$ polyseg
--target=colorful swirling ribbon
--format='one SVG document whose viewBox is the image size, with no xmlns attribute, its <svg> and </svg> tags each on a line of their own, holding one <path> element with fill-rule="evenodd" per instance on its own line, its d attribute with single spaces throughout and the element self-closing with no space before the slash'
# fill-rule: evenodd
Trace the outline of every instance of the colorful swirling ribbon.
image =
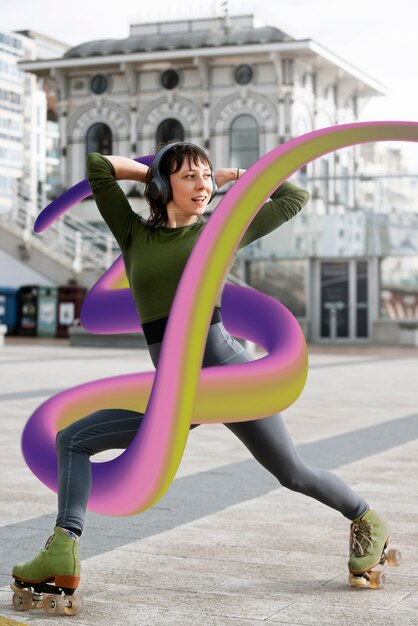
<svg viewBox="0 0 418 626">
<path fill-rule="evenodd" d="M 58 430 L 95 410 L 112 407 L 132 409 L 146 413 L 140 428 L 129 447 L 112 461 L 92 464 L 93 483 L 88 505 L 89 510 L 114 515 L 130 515 L 146 510 L 162 497 L 173 479 L 182 457 L 191 423 L 244 421 L 266 416 L 290 406 L 302 392 L 307 374 L 307 349 L 301 330 L 293 316 L 278 302 L 254 290 L 226 285 L 222 300 L 223 321 L 231 333 L 251 340 L 268 350 L 267 356 L 250 363 L 201 369 L 202 358 L 212 311 L 241 238 L 259 209 L 275 188 L 305 164 L 327 153 L 358 143 L 380 141 L 418 141 L 418 122 L 371 122 L 350 124 L 322 129 L 301 136 L 275 149 L 260 159 L 237 181 L 220 202 L 201 234 L 186 265 L 173 302 L 156 373 L 133 374 L 95 381 L 62 392 L 43 403 L 30 418 L 23 433 L 22 446 L 27 463 L 36 476 L 53 490 L 57 492 L 57 468 L 55 438 Z M 138 319 L 120 257 L 89 292 L 83 307 L 82 323 L 89 330 L 97 332 L 127 332 L 139 329 Z M 70 206 L 91 192 L 84 181 L 65 193 L 67 197 L 52 203 L 39 216 L 35 226 L 37 232 L 44 229 Z M 120 321 L 115 322 L 117 312 Z"/>
</svg>

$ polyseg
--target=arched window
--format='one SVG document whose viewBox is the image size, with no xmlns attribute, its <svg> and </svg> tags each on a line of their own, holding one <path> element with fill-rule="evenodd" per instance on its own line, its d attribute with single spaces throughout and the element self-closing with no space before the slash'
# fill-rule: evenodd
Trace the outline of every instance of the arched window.
<svg viewBox="0 0 418 626">
<path fill-rule="evenodd" d="M 157 145 L 162 143 L 166 143 L 172 141 L 184 141 L 184 129 L 181 123 L 177 119 L 169 118 L 162 121 L 159 125 L 157 129 L 156 141 Z"/>
<path fill-rule="evenodd" d="M 258 138 L 259 134 L 257 122 L 251 115 L 244 114 L 235 118 L 232 123 L 230 129 L 230 157 L 229 161 L 230 167 L 238 167 L 246 169 L 259 159 L 259 142 Z"/>
<path fill-rule="evenodd" d="M 103 155 L 112 155 L 112 133 L 110 128 L 105 123 L 94 123 L 88 130 L 86 136 L 86 155 L 92 152 L 98 152 Z"/>
</svg>

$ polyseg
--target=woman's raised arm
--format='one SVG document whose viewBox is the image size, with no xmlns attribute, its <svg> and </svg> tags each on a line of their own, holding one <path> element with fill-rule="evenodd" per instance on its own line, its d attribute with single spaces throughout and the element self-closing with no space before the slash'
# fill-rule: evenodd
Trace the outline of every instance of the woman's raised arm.
<svg viewBox="0 0 418 626">
<path fill-rule="evenodd" d="M 226 184 L 230 182 L 236 181 L 246 170 L 241 168 L 223 168 L 213 172 L 218 188 L 219 188 Z"/>
<path fill-rule="evenodd" d="M 104 157 L 109 160 L 113 167 L 115 172 L 115 180 L 133 180 L 144 183 L 149 169 L 147 166 L 132 159 L 121 156 L 112 155 Z"/>
</svg>

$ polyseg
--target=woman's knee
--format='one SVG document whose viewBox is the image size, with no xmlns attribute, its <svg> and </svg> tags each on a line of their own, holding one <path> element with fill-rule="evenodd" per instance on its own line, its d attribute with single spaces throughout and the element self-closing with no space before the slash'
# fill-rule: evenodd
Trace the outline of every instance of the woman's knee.
<svg viewBox="0 0 418 626">
<path fill-rule="evenodd" d="M 294 476 L 285 475 L 279 477 L 279 481 L 282 486 L 290 490 L 297 492 L 303 492 L 305 488 L 305 482 Z"/>
<path fill-rule="evenodd" d="M 88 431 L 93 425 L 93 420 L 96 416 L 98 412 L 97 412 L 72 423 L 58 432 L 56 436 L 56 447 L 58 452 L 63 452 L 76 449 L 77 447 L 81 445 L 82 440 L 88 435 Z"/>
<path fill-rule="evenodd" d="M 281 471 L 276 475 L 281 485 L 288 489 L 296 492 L 305 493 L 310 490 L 312 482 L 312 472 L 308 466 L 304 465 L 301 467 L 286 467 L 284 472 L 282 467 Z"/>
<path fill-rule="evenodd" d="M 74 442 L 74 429 L 72 428 L 72 424 L 66 427 L 58 432 L 56 436 L 56 448 L 59 453 L 69 449 L 73 446 Z"/>
</svg>

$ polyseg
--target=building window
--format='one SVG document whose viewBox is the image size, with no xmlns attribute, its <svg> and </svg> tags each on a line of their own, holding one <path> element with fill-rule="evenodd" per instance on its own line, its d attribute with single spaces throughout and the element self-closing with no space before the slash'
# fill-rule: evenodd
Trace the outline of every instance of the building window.
<svg viewBox="0 0 418 626">
<path fill-rule="evenodd" d="M 88 130 L 86 136 L 86 153 L 87 155 L 92 152 L 97 152 L 103 155 L 112 155 L 112 133 L 109 127 L 103 123 L 94 123 Z"/>
<path fill-rule="evenodd" d="M 240 278 L 256 289 L 274 298 L 280 302 L 290 310 L 292 314 L 298 317 L 305 317 L 307 313 L 306 292 L 306 286 L 309 279 L 309 270 L 307 262 L 303 260 L 275 260 L 247 259 L 245 263 L 245 276 L 241 275 Z"/>
<path fill-rule="evenodd" d="M 7 52 L 9 52 L 13 54 L 16 54 L 15 50 L 17 50 L 21 51 L 23 47 L 22 41 L 10 35 L 4 33 L 0 33 L 0 44 L 3 44 L 8 47 L 12 49 L 11 51 L 7 50 Z"/>
<path fill-rule="evenodd" d="M 179 73 L 176 70 L 170 69 L 162 73 L 160 78 L 161 84 L 164 88 L 169 90 L 173 89 L 178 86 L 180 79 Z"/>
<path fill-rule="evenodd" d="M 256 120 L 250 115 L 244 114 L 235 118 L 232 123 L 230 129 L 230 160 L 229 158 L 230 167 L 238 167 L 247 169 L 259 159 L 259 130 Z"/>
<path fill-rule="evenodd" d="M 235 80 L 238 84 L 245 85 L 251 82 L 253 78 L 254 74 L 252 67 L 247 64 L 241 64 L 236 68 L 234 72 L 234 76 Z"/>
<path fill-rule="evenodd" d="M 299 182 L 302 187 L 306 187 L 308 184 L 308 174 L 307 165 L 305 165 L 300 168 L 299 173 Z"/>
<path fill-rule="evenodd" d="M 169 118 L 162 121 L 157 128 L 156 141 L 157 146 L 172 141 L 184 141 L 184 129 L 181 123 L 177 119 L 173 118 Z"/>
<path fill-rule="evenodd" d="M 320 180 L 321 196 L 323 200 L 326 212 L 328 213 L 329 207 L 329 163 L 327 159 L 321 159 L 320 163 L 321 165 L 321 175 Z"/>
<path fill-rule="evenodd" d="M 292 59 L 283 59 L 282 62 L 282 70 L 283 84 L 286 85 L 294 85 L 294 60 Z"/>
<path fill-rule="evenodd" d="M 103 75 L 99 74 L 93 77 L 90 84 L 91 89 L 95 94 L 99 95 L 103 93 L 108 89 L 109 83 L 108 79 Z"/>
<path fill-rule="evenodd" d="M 354 116 L 356 119 L 358 116 L 358 95 L 357 97 L 356 95 L 352 97 L 352 108 Z"/>
<path fill-rule="evenodd" d="M 11 148 L 0 146 L 0 161 L 4 161 L 8 166 L 13 167 L 20 166 L 22 162 L 22 152 L 20 147 L 16 150 Z"/>
<path fill-rule="evenodd" d="M 341 192 L 342 198 L 342 204 L 346 207 L 348 207 L 349 201 L 349 170 L 347 166 L 342 166 L 341 170 L 342 178 Z"/>
<path fill-rule="evenodd" d="M 15 105 L 20 105 L 21 103 L 21 96 L 18 94 L 8 90 L 0 89 L 0 100 L 9 103 L 11 103 Z"/>
<path fill-rule="evenodd" d="M 396 257 L 388 256 L 380 261 L 380 316 L 384 318 L 393 319 L 402 319 L 406 320 L 409 318 L 417 319 L 418 315 L 418 259 L 416 256 L 406 257 Z"/>
<path fill-rule="evenodd" d="M 303 87 L 304 87 L 311 90 L 314 95 L 316 95 L 316 87 L 317 77 L 316 73 L 307 71 L 304 75 L 303 78 L 302 83 Z"/>
<path fill-rule="evenodd" d="M 312 74 L 312 90 L 314 95 L 317 95 L 317 75 L 314 71 Z"/>
</svg>

